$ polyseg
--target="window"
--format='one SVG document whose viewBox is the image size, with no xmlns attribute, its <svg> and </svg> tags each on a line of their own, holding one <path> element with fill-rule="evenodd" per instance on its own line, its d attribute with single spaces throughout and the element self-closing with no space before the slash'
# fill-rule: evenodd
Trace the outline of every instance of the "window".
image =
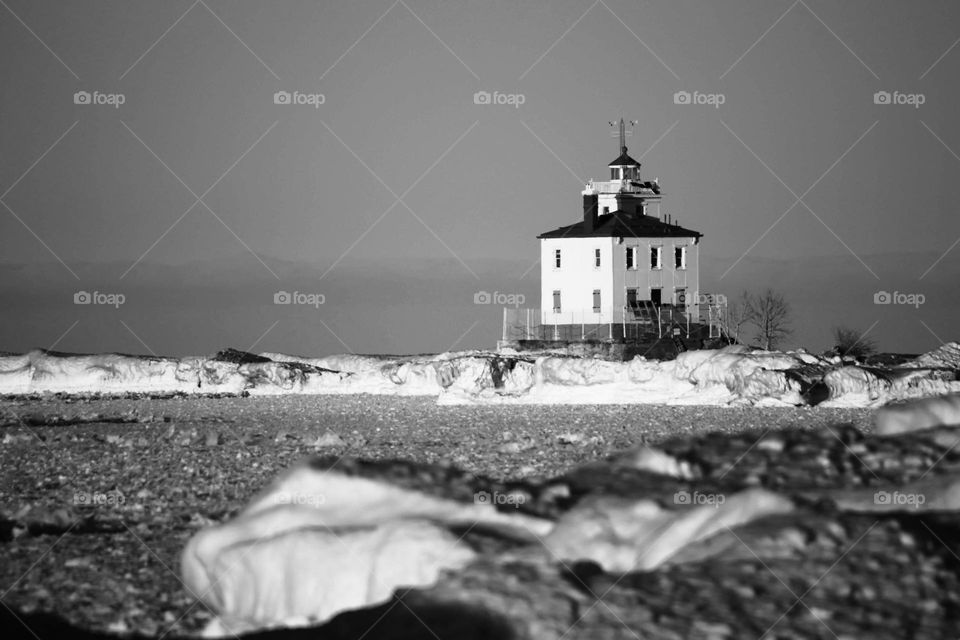
<svg viewBox="0 0 960 640">
<path fill-rule="evenodd" d="M 610 213 L 610 207 L 608 206 L 604 206 L 602 212 L 605 216 L 606 215 Z"/>
<path fill-rule="evenodd" d="M 638 261 L 638 247 L 626 247 L 626 268 L 629 270 L 636 270 Z"/>
<path fill-rule="evenodd" d="M 626 305 L 629 310 L 635 311 L 639 309 L 638 292 L 637 288 L 627 288 L 626 291 Z"/>
<path fill-rule="evenodd" d="M 620 179 L 619 170 L 620 172 L 619 168 L 617 168 L 613 167 L 612 169 L 611 167 L 611 179 L 612 181 L 616 181 Z"/>
<path fill-rule="evenodd" d="M 686 247 L 680 246 L 682 247 L 675 247 L 675 269 L 686 269 Z"/>
<path fill-rule="evenodd" d="M 561 250 L 556 248 L 555 253 L 555 268 L 560 269 L 561 267 Z"/>
<path fill-rule="evenodd" d="M 662 269 L 662 247 L 658 246 L 650 247 L 650 268 L 653 270 L 658 270 Z"/>
<path fill-rule="evenodd" d="M 687 292 L 686 288 L 676 288 L 676 306 L 687 306 Z"/>
<path fill-rule="evenodd" d="M 601 294 L 600 290 L 593 290 L 593 309 L 594 313 L 600 313 L 601 307 Z"/>
<path fill-rule="evenodd" d="M 553 290 L 553 309 L 554 313 L 561 313 L 561 294 L 560 290 Z"/>
<path fill-rule="evenodd" d="M 594 252 L 594 268 L 601 268 L 601 248 L 596 248 Z"/>
</svg>

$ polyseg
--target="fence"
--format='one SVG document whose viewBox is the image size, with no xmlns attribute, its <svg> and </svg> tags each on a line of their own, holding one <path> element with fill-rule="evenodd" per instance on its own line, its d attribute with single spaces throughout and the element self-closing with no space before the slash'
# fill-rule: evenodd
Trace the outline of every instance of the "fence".
<svg viewBox="0 0 960 640">
<path fill-rule="evenodd" d="M 689 337 L 692 330 L 696 330 L 703 326 L 709 327 L 709 338 L 720 338 L 725 331 L 726 304 L 702 304 L 689 307 L 657 306 L 646 303 L 639 306 L 608 309 L 598 312 L 591 310 L 580 310 L 556 312 L 532 308 L 503 308 L 503 341 L 529 340 L 552 341 L 597 341 L 608 340 L 638 341 L 665 337 L 678 329 L 681 334 Z"/>
</svg>

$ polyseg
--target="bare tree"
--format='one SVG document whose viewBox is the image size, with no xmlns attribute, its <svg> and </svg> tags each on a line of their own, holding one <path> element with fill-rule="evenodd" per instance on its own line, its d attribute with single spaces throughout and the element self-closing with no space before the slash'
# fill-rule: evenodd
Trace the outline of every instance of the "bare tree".
<svg viewBox="0 0 960 640">
<path fill-rule="evenodd" d="M 791 311 L 789 304 L 783 295 L 768 288 L 764 293 L 757 296 L 748 296 L 749 306 L 749 318 L 748 322 L 756 328 L 759 339 L 764 349 L 774 349 L 786 337 L 792 333 L 792 329 L 789 327 Z"/>
<path fill-rule="evenodd" d="M 872 354 L 876 351 L 877 343 L 871 338 L 867 338 L 865 334 L 861 331 L 844 326 L 836 326 L 833 330 L 836 351 L 837 350 L 841 356 L 851 356 L 860 359 L 864 358 Z"/>
<path fill-rule="evenodd" d="M 741 334 L 744 327 L 752 323 L 751 315 L 753 307 L 750 294 L 744 289 L 739 298 L 729 303 L 727 307 L 726 329 L 729 337 L 736 343 L 741 343 Z"/>
</svg>

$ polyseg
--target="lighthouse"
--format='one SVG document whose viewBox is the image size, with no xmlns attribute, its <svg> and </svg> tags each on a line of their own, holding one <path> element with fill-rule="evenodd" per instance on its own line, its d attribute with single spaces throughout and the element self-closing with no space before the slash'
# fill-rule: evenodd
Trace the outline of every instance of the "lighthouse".
<svg viewBox="0 0 960 640">
<path fill-rule="evenodd" d="M 628 154 L 626 124 L 623 118 L 610 124 L 619 127 L 619 155 L 608 164 L 609 180 L 590 180 L 582 191 L 582 216 L 580 220 L 540 234 L 541 278 L 541 311 L 539 320 L 544 327 L 553 326 L 555 335 L 561 334 L 560 328 L 578 327 L 576 331 L 562 331 L 586 336 L 588 325 L 612 338 L 627 336 L 628 330 L 655 321 L 660 328 L 665 317 L 678 324 L 696 321 L 699 286 L 699 251 L 702 233 L 679 225 L 669 214 L 662 214 L 663 191 L 658 180 L 644 180 L 641 174 L 641 164 Z"/>
</svg>

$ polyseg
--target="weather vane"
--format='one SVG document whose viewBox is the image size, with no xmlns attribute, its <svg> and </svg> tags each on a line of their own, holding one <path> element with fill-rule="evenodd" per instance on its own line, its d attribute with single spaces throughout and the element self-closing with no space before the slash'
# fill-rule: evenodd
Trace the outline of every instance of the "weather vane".
<svg viewBox="0 0 960 640">
<path fill-rule="evenodd" d="M 627 152 L 626 137 L 632 135 L 632 131 L 626 131 L 626 124 L 623 118 L 620 118 L 619 121 L 609 121 L 609 124 L 614 127 L 619 126 L 619 138 L 620 150 L 623 155 Z M 630 127 L 637 126 L 638 121 L 634 120 L 629 120 Z"/>
</svg>

